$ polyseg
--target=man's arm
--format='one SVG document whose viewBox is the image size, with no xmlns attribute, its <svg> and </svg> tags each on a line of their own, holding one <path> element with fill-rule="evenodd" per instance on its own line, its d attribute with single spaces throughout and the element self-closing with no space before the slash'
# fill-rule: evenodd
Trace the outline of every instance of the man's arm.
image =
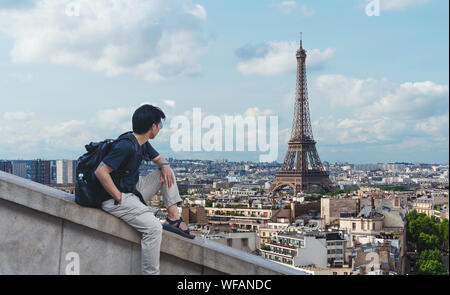
<svg viewBox="0 0 450 295">
<path fill-rule="evenodd" d="M 159 155 L 153 159 L 152 160 L 158 167 L 161 172 L 161 174 L 160 181 L 164 181 L 165 183 L 168 187 L 169 188 L 174 184 L 175 180 L 174 176 L 170 168 L 168 161 L 160 155 Z"/>
<path fill-rule="evenodd" d="M 122 194 L 116 186 L 113 181 L 110 175 L 110 174 L 113 170 L 112 168 L 102 162 L 96 170 L 95 175 L 106 191 L 119 203 L 121 203 L 122 198 Z"/>
</svg>

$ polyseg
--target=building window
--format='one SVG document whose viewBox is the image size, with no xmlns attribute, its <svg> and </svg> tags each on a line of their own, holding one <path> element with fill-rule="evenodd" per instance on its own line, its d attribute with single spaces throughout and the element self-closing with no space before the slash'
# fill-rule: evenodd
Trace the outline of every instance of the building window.
<svg viewBox="0 0 450 295">
<path fill-rule="evenodd" d="M 242 246 L 244 247 L 248 247 L 248 238 L 243 238 L 242 241 Z"/>
<path fill-rule="evenodd" d="M 356 223 L 352 223 L 352 230 L 356 230 Z"/>
<path fill-rule="evenodd" d="M 372 230 L 375 230 L 375 223 L 372 223 Z"/>
</svg>

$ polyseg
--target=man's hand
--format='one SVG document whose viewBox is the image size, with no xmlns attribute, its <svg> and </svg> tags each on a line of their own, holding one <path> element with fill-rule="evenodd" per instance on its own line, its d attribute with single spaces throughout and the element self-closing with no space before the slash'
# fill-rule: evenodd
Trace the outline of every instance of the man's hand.
<svg viewBox="0 0 450 295">
<path fill-rule="evenodd" d="M 95 175 L 99 181 L 105 189 L 112 197 L 115 200 L 120 204 L 122 200 L 122 194 L 115 185 L 110 175 L 110 173 L 114 170 L 102 162 L 96 170 Z"/>
<path fill-rule="evenodd" d="M 173 185 L 175 180 L 174 177 L 174 176 L 169 166 L 170 165 L 162 165 L 161 169 L 160 182 L 164 181 L 164 182 L 167 186 L 169 188 Z"/>
<path fill-rule="evenodd" d="M 120 204 L 121 204 L 122 198 L 122 194 L 121 194 L 117 196 L 113 196 L 113 197 L 115 200 L 116 201 Z"/>
</svg>

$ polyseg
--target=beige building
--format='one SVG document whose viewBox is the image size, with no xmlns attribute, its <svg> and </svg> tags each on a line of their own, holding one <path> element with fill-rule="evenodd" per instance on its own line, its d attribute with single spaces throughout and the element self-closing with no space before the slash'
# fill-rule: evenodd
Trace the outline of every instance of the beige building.
<svg viewBox="0 0 450 295">
<path fill-rule="evenodd" d="M 278 209 L 274 210 L 270 209 L 252 208 L 234 208 L 212 207 L 206 207 L 205 210 L 208 218 L 229 218 L 238 219 L 253 220 L 258 221 L 262 223 L 273 222 L 289 222 L 291 218 L 291 209 Z"/>
<path fill-rule="evenodd" d="M 207 216 L 218 216 L 216 217 L 227 216 L 237 218 L 250 219 L 248 218 L 260 219 L 270 221 L 272 217 L 273 210 L 268 209 L 248 208 L 226 208 L 210 207 L 205 208 Z"/>
<path fill-rule="evenodd" d="M 321 213 L 321 217 L 324 221 L 325 225 L 328 225 L 338 221 L 342 213 L 359 213 L 360 209 L 360 202 L 359 198 L 322 198 L 320 207 Z"/>
<path fill-rule="evenodd" d="M 339 223 L 339 228 L 348 232 L 351 233 L 352 243 L 357 242 L 364 243 L 368 243 L 375 239 L 378 234 L 383 231 L 384 227 L 383 224 L 384 220 L 384 216 L 378 212 L 372 211 L 362 211 L 358 216 L 352 217 L 340 218 Z M 370 209 L 372 208 L 366 207 L 364 207 Z"/>
<path fill-rule="evenodd" d="M 442 220 L 442 219 L 447 218 L 448 220 L 448 210 L 444 204 L 445 204 L 441 199 L 433 198 L 418 198 L 413 204 L 413 209 L 417 211 L 419 213 L 423 213 L 430 217 L 433 216 L 438 218 Z M 446 208 L 443 210 L 441 209 Z M 441 210 L 436 210 L 439 209 Z"/>
<path fill-rule="evenodd" d="M 277 236 L 277 232 L 285 231 L 289 228 L 289 223 L 265 223 L 267 224 L 260 225 L 259 228 L 259 236 L 261 240 L 261 243 L 268 243 L 272 241 Z"/>
</svg>

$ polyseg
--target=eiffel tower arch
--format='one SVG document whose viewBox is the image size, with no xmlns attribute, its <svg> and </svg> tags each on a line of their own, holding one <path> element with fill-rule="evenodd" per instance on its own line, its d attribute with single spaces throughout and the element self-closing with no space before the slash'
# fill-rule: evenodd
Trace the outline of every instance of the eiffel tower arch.
<svg viewBox="0 0 450 295">
<path fill-rule="evenodd" d="M 307 56 L 306 51 L 302 46 L 302 37 L 300 43 L 300 47 L 296 54 L 297 62 L 297 79 L 295 103 L 295 110 L 291 134 L 291 137 L 288 143 L 288 149 L 284 161 L 280 170 L 276 173 L 275 178 L 268 192 L 272 195 L 281 189 L 287 186 L 292 188 L 295 196 L 299 192 L 309 191 L 314 184 L 327 190 L 331 189 L 332 185 L 328 172 L 324 169 L 316 148 L 316 143 L 313 138 L 309 109 L 306 70 L 305 60 Z"/>
</svg>

